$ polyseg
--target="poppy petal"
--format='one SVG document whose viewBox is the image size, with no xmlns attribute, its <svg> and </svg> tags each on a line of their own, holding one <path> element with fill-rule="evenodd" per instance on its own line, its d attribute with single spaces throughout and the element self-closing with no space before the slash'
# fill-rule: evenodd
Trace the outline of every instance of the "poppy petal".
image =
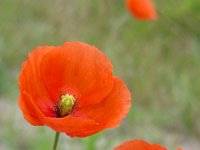
<svg viewBox="0 0 200 150">
<path fill-rule="evenodd" d="M 53 103 L 53 102 L 49 97 L 49 95 L 41 79 L 39 68 L 41 61 L 44 55 L 53 49 L 53 47 L 47 46 L 45 47 L 39 47 L 29 54 L 29 58 L 25 61 L 22 67 L 22 69 L 19 79 L 20 95 L 24 95 L 22 94 L 24 91 L 33 96 L 33 98 L 35 103 L 41 108 L 43 112 L 48 113 L 50 112 L 48 110 L 52 107 Z M 23 104 L 22 99 L 25 96 L 21 96 L 20 101 L 20 107 L 25 110 L 26 109 L 31 109 L 31 107 L 25 108 L 26 104 Z M 27 113 L 30 111 L 26 111 Z M 51 114 L 46 114 L 49 115 Z"/>
<path fill-rule="evenodd" d="M 75 115 L 78 115 L 82 117 L 87 117 L 92 119 L 99 123 L 98 126 L 97 126 L 93 128 L 95 130 L 90 130 L 90 132 L 96 132 L 105 128 L 112 128 L 117 126 L 120 122 L 127 114 L 130 108 L 131 104 L 131 98 L 130 93 L 127 87 L 126 86 L 119 78 L 115 77 L 114 78 L 114 83 L 113 88 L 107 97 L 99 103 L 91 107 L 88 107 L 78 110 L 75 113 Z M 90 134 L 89 131 L 88 134 Z"/>
<path fill-rule="evenodd" d="M 157 18 L 157 14 L 154 6 L 151 0 L 127 0 L 126 3 L 127 8 L 133 16 L 134 16 L 139 19 L 146 20 L 155 20 Z"/>
<path fill-rule="evenodd" d="M 150 150 L 149 145 L 148 143 L 142 140 L 135 140 L 131 141 L 128 141 L 119 146 L 114 149 L 115 150 L 131 150 L 129 149 L 134 150 Z"/>
<path fill-rule="evenodd" d="M 151 146 L 152 150 L 168 150 L 166 148 L 158 144 L 151 144 Z"/>
<path fill-rule="evenodd" d="M 22 111 L 24 115 L 24 118 L 33 125 L 35 126 L 39 126 L 44 124 L 39 120 L 39 118 L 37 116 L 35 110 L 31 107 L 29 101 L 27 104 L 26 102 L 25 97 L 24 97 L 21 95 L 20 94 L 18 104 Z"/>
<path fill-rule="evenodd" d="M 52 51 L 46 55 L 44 57 L 41 63 L 41 72 L 42 78 L 49 92 L 54 99 L 59 92 L 59 89 L 66 86 L 66 85 L 70 87 L 72 85 L 80 91 L 82 97 L 79 101 L 79 105 L 83 106 L 97 103 L 103 99 L 110 91 L 112 88 L 113 83 L 112 78 L 112 65 L 105 55 L 96 48 L 92 46 L 79 42 L 68 42 L 63 45 L 64 46 L 56 47 L 56 50 Z"/>
<path fill-rule="evenodd" d="M 87 132 L 88 128 L 91 127 L 95 126 L 97 124 L 95 120 L 92 120 L 88 118 L 83 118 L 77 117 L 70 115 L 67 116 L 63 118 L 56 118 L 46 117 L 43 113 L 35 103 L 33 99 L 28 93 L 24 93 L 24 96 L 27 97 L 23 100 L 26 101 L 31 105 L 33 110 L 34 110 L 36 117 L 45 125 L 46 125 L 59 132 L 64 132 L 68 135 L 72 137 L 80 135 L 81 138 L 84 134 L 84 130 L 85 131 Z M 87 130 L 85 130 L 86 128 Z"/>
<path fill-rule="evenodd" d="M 127 141 L 122 144 L 119 146 L 114 148 L 114 150 L 167 150 L 165 147 L 161 146 L 158 144 L 150 144 L 145 141 L 141 140 L 129 140 L 131 141 Z"/>
</svg>

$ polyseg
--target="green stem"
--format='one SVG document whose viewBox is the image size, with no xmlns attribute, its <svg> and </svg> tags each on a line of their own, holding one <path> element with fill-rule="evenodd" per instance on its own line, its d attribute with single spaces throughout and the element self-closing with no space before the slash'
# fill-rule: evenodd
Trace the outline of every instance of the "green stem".
<svg viewBox="0 0 200 150">
<path fill-rule="evenodd" d="M 59 137 L 59 132 L 56 132 L 54 141 L 53 150 L 56 150 L 57 148 L 58 141 Z"/>
</svg>

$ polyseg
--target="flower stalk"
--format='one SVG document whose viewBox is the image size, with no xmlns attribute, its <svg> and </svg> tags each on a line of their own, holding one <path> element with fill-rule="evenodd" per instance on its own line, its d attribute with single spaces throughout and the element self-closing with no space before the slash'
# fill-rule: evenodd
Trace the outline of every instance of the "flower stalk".
<svg viewBox="0 0 200 150">
<path fill-rule="evenodd" d="M 53 150 L 56 150 L 57 148 L 59 136 L 60 133 L 58 132 L 56 132 L 54 140 Z"/>
</svg>

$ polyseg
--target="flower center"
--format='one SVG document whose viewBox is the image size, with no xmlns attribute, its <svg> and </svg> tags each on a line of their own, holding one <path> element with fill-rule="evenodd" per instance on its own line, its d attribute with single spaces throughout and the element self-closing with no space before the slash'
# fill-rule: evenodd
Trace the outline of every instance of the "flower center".
<svg viewBox="0 0 200 150">
<path fill-rule="evenodd" d="M 72 110 L 76 100 L 73 95 L 67 94 L 63 94 L 62 96 L 61 94 L 61 98 L 60 102 L 57 107 L 58 108 L 57 113 L 57 114 L 59 117 L 63 117 L 69 114 Z"/>
</svg>

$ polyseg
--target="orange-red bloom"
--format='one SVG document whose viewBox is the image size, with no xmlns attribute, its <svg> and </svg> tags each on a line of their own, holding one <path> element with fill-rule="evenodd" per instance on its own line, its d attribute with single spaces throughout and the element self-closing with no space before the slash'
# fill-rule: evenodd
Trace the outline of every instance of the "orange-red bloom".
<svg viewBox="0 0 200 150">
<path fill-rule="evenodd" d="M 157 18 L 157 14 L 154 6 L 151 0 L 127 0 L 126 3 L 127 8 L 133 16 L 134 16 L 139 19 L 144 20 L 155 20 Z"/>
<path fill-rule="evenodd" d="M 119 146 L 114 149 L 115 150 L 167 150 L 166 148 L 161 146 L 157 144 L 150 144 L 142 140 L 130 140 L 132 141 L 128 141 Z"/>
<path fill-rule="evenodd" d="M 128 113 L 130 106 L 130 93 L 125 84 L 117 77 L 112 74 L 113 67 L 111 63 L 105 55 L 96 48 L 87 44 L 76 42 L 68 42 L 61 46 L 48 46 L 38 47 L 30 53 L 28 59 L 24 62 L 19 79 L 20 94 L 19 99 L 19 105 L 26 120 L 33 125 L 38 126 L 46 125 L 59 132 L 63 132 L 72 137 L 85 137 L 98 132 L 107 128 L 112 128 L 117 126 L 126 115 Z"/>
<path fill-rule="evenodd" d="M 158 144 L 152 144 L 145 142 L 147 141 L 139 140 L 130 140 L 132 141 L 127 141 L 125 142 L 121 145 L 115 148 L 114 150 L 166 150 L 168 149 Z M 180 147 L 176 150 L 182 150 Z"/>
</svg>

